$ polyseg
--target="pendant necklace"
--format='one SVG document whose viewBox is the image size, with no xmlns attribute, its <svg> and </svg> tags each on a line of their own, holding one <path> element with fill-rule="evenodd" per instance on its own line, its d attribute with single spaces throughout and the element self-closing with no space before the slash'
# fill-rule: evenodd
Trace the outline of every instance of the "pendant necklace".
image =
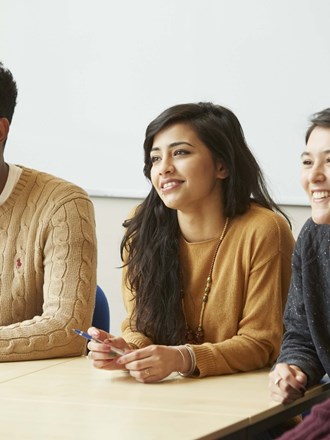
<svg viewBox="0 0 330 440">
<path fill-rule="evenodd" d="M 207 277 L 203 295 L 201 308 L 198 326 L 194 332 L 188 325 L 185 311 L 184 300 L 184 292 L 181 288 L 182 307 L 185 321 L 185 325 L 186 329 L 185 336 L 186 343 L 191 344 L 196 344 L 198 345 L 204 343 L 204 336 L 203 321 L 206 305 L 211 288 L 212 284 L 212 275 L 215 262 L 220 246 L 223 240 L 226 233 L 227 227 L 229 222 L 229 218 L 227 216 L 224 227 L 221 234 L 216 247 L 212 260 L 208 276 Z"/>
</svg>

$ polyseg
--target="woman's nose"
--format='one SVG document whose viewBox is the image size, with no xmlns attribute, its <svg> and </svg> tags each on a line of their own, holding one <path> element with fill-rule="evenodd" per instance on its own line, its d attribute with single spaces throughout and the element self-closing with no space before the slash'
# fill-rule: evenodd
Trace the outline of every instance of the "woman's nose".
<svg viewBox="0 0 330 440">
<path fill-rule="evenodd" d="M 320 165 L 314 165 L 310 171 L 309 180 L 313 183 L 320 182 L 324 181 L 325 177 L 324 171 L 322 166 Z"/>
<path fill-rule="evenodd" d="M 162 175 L 168 174 L 173 172 L 174 168 L 173 162 L 172 162 L 171 158 L 163 158 L 161 162 L 161 165 L 159 170 L 159 174 Z"/>
</svg>

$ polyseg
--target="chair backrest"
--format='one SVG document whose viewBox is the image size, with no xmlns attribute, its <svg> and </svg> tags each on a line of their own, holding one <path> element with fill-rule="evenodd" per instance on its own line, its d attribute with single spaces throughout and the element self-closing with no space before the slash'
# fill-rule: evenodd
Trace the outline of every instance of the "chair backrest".
<svg viewBox="0 0 330 440">
<path fill-rule="evenodd" d="M 96 293 L 96 297 L 94 313 L 92 323 L 92 325 L 107 332 L 111 331 L 110 330 L 110 313 L 108 301 L 106 296 L 104 292 L 101 287 L 97 285 Z"/>
</svg>

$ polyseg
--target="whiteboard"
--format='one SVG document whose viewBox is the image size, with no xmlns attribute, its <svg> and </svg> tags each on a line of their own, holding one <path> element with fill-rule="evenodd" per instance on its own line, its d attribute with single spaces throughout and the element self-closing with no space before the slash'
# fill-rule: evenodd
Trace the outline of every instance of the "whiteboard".
<svg viewBox="0 0 330 440">
<path fill-rule="evenodd" d="M 5 153 L 7 161 L 22 164 L 58 175 L 82 186 L 92 195 L 119 197 L 144 197 L 150 188 L 143 174 L 143 146 L 144 134 L 147 124 L 168 106 L 186 102 L 211 101 L 231 108 L 241 121 L 249 145 L 261 165 L 276 201 L 282 204 L 307 204 L 307 199 L 299 184 L 300 155 L 304 145 L 304 136 L 309 116 L 314 112 L 330 106 L 329 92 L 330 64 L 330 2 L 325 0 L 127 0 L 0 0 L 0 59 L 13 73 L 19 88 L 18 103 Z"/>
</svg>

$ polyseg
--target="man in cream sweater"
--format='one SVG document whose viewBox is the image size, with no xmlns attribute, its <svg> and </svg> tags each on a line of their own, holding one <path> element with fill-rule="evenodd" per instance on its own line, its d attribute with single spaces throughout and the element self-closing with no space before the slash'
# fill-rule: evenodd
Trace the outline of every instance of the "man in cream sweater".
<svg viewBox="0 0 330 440">
<path fill-rule="evenodd" d="M 4 152 L 17 97 L 17 87 L 10 71 L 0 63 L 0 361 L 17 361 L 82 355 L 85 350 L 85 341 L 73 333 L 72 328 L 87 329 L 91 324 L 95 301 L 96 281 L 96 247 L 95 224 L 93 206 L 85 191 L 70 183 L 50 175 L 19 165 L 7 164 L 4 159 Z"/>
</svg>

